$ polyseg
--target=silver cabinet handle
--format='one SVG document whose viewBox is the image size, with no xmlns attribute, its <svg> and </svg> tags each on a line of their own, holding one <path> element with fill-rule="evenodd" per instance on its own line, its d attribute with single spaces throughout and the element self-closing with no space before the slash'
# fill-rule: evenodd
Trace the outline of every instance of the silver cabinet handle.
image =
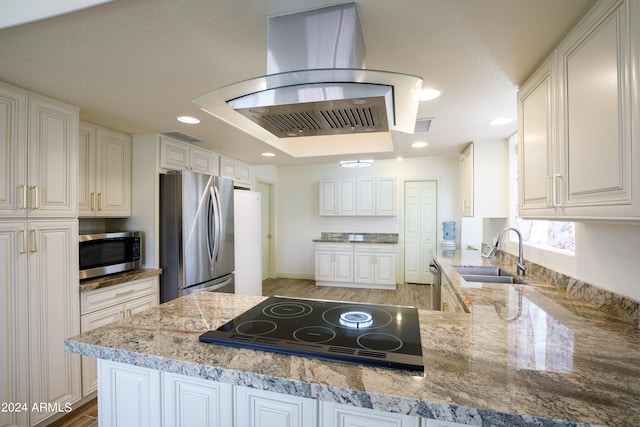
<svg viewBox="0 0 640 427">
<path fill-rule="evenodd" d="M 90 210 L 93 211 L 95 210 L 95 193 L 93 192 L 91 192 L 90 197 L 91 201 L 90 202 Z"/>
<path fill-rule="evenodd" d="M 562 179 L 562 178 L 561 174 L 555 174 L 553 175 L 552 186 L 552 206 L 555 207 L 560 207 L 561 203 L 556 200 L 558 200 L 557 193 L 558 192 L 557 183 L 558 178 Z"/>
<path fill-rule="evenodd" d="M 98 197 L 97 210 L 100 211 L 102 210 L 102 194 L 100 193 L 98 193 Z"/>
</svg>

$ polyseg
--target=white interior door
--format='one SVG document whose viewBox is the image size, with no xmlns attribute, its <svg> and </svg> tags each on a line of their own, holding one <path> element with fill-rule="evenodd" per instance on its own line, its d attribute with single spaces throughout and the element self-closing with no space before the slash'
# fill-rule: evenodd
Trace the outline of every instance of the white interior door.
<svg viewBox="0 0 640 427">
<path fill-rule="evenodd" d="M 429 270 L 429 263 L 436 253 L 437 241 L 437 181 L 406 181 L 405 186 L 405 244 L 404 248 L 405 282 L 410 283 L 421 283 L 425 284 L 432 283 L 433 277 Z"/>
</svg>

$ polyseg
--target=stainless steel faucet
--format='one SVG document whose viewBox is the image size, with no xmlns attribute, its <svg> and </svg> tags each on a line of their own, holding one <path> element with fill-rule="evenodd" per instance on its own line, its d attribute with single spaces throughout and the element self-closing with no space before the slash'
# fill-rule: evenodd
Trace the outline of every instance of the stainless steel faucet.
<svg viewBox="0 0 640 427">
<path fill-rule="evenodd" d="M 517 274 L 520 276 L 524 275 L 526 268 L 524 264 L 523 257 L 523 240 L 520 231 L 512 227 L 510 227 L 503 230 L 499 235 L 495 246 L 497 249 L 502 250 L 501 243 L 502 245 L 502 238 L 505 233 L 510 230 L 514 231 L 517 235 L 519 240 L 519 259 L 516 263 L 517 269 Z"/>
</svg>

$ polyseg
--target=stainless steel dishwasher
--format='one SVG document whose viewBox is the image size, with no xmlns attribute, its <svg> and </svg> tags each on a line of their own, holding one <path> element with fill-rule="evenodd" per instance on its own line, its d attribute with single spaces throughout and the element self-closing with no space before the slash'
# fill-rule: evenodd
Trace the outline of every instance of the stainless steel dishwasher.
<svg viewBox="0 0 640 427">
<path fill-rule="evenodd" d="M 439 311 L 441 310 L 441 284 L 442 280 L 441 273 L 442 275 L 441 268 L 435 259 L 432 259 L 429 268 L 430 272 L 434 275 L 433 285 L 431 287 L 431 309 Z"/>
</svg>

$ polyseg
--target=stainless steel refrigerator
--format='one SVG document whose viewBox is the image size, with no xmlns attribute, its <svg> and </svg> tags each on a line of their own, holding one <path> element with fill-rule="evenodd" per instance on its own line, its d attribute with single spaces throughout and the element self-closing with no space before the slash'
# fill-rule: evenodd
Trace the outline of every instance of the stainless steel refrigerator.
<svg viewBox="0 0 640 427">
<path fill-rule="evenodd" d="M 233 181 L 229 179 L 192 172 L 182 171 L 160 175 L 160 266 L 163 270 L 160 280 L 160 302 L 163 303 L 196 291 L 209 291 L 233 293 L 235 289 L 234 278 L 234 196 Z"/>
</svg>

